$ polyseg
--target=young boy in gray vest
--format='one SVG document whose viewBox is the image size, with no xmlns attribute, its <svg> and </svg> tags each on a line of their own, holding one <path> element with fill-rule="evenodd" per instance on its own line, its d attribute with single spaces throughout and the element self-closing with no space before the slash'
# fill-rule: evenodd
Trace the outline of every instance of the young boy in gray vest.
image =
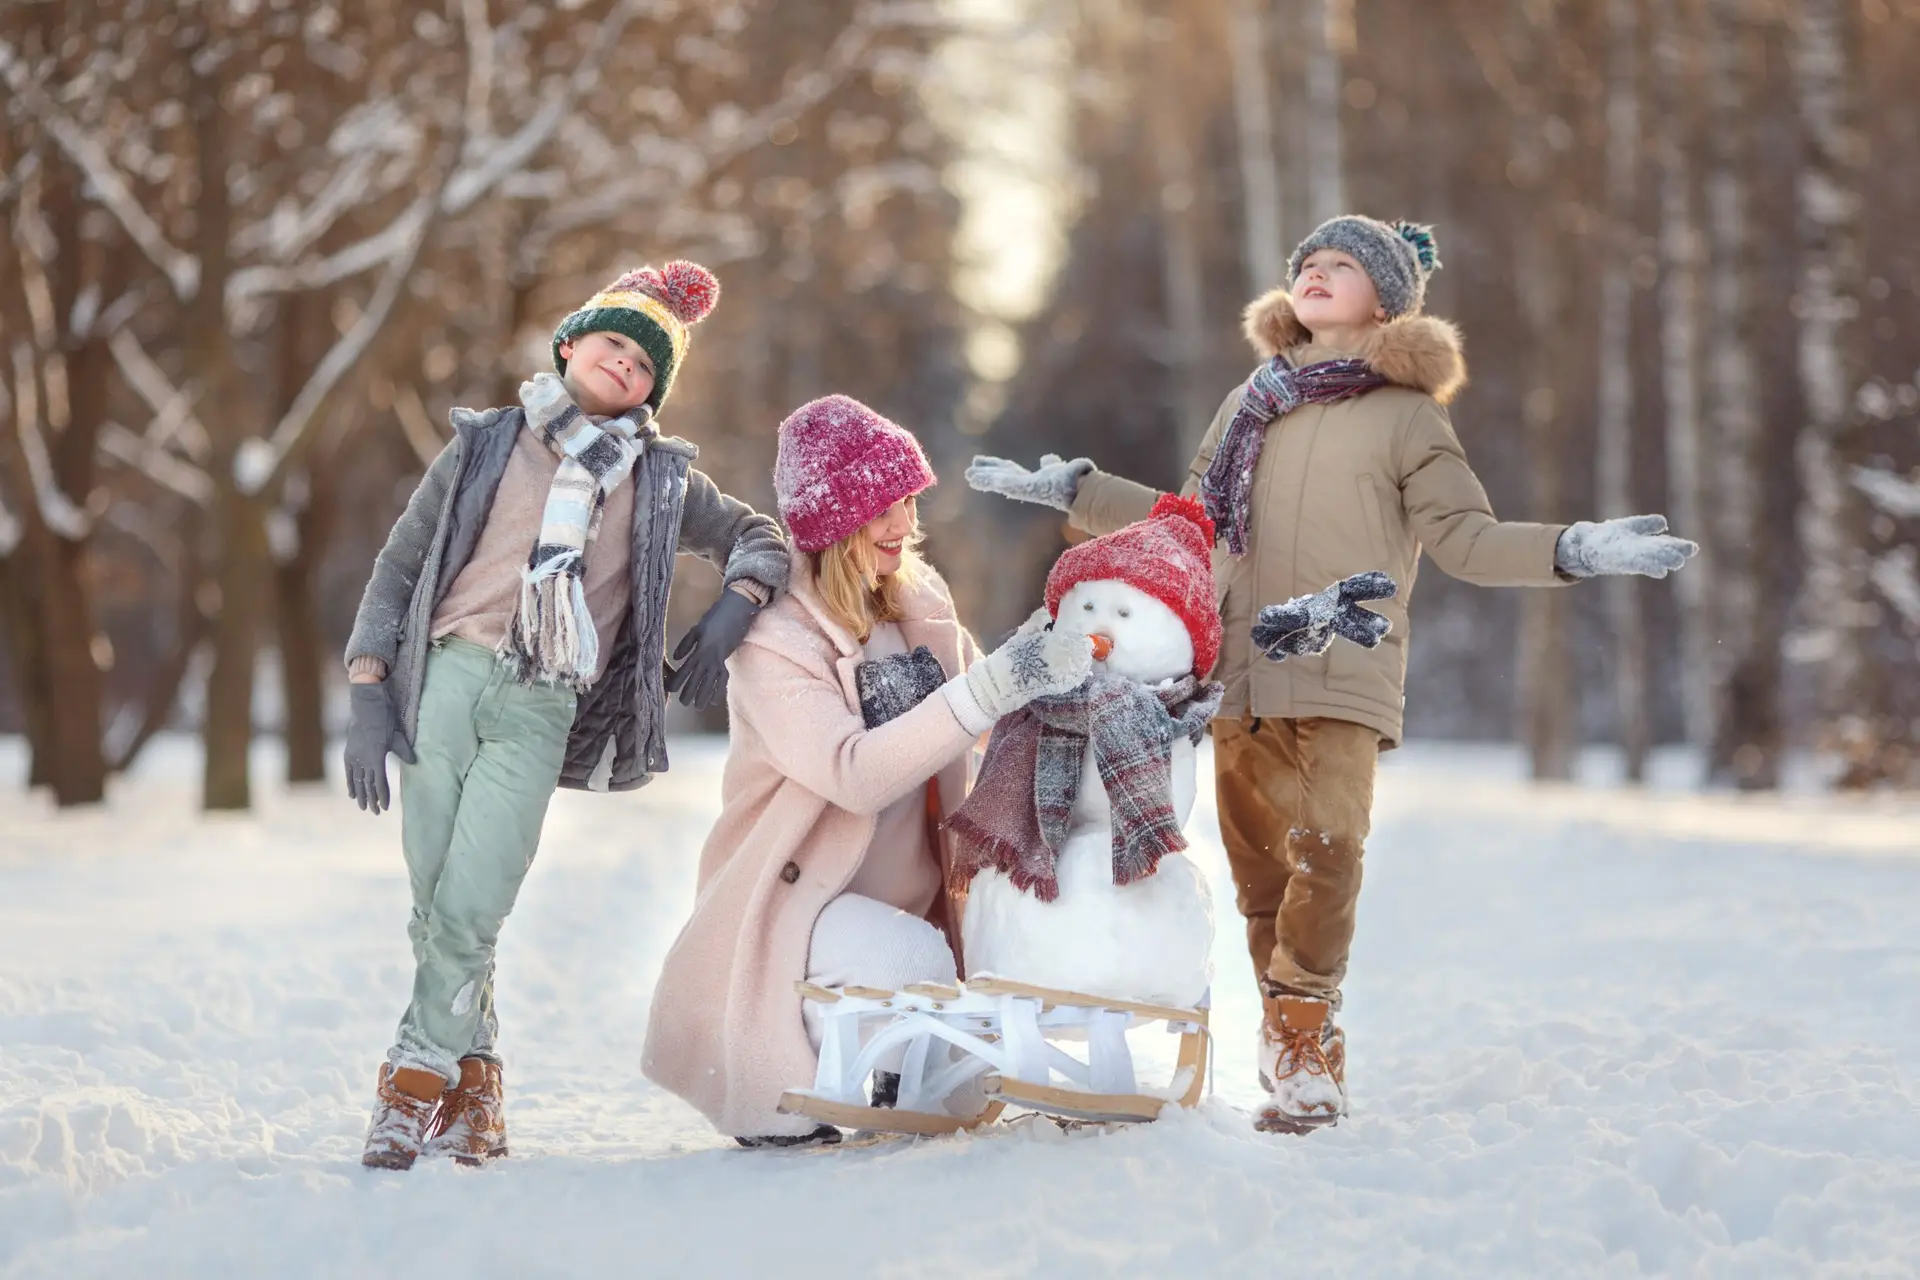
<svg viewBox="0 0 1920 1280">
<path fill-rule="evenodd" d="M 507 1153 L 493 986 L 495 944 L 532 860 L 555 787 L 629 791 L 666 769 L 665 696 L 705 708 L 724 695 L 727 659 L 757 614 L 788 581 L 789 551 L 776 522 L 723 493 L 692 464 L 698 449 L 653 424 L 687 352 L 690 328 L 710 311 L 719 289 L 711 273 L 689 262 L 628 272 L 559 323 L 552 346 L 557 373 L 536 373 L 512 407 L 452 412 L 454 438 L 429 468 L 375 562 L 346 651 L 352 710 L 344 758 L 350 796 L 375 814 L 391 806 L 385 759 L 390 750 L 401 759 L 402 843 L 414 898 L 408 930 L 416 965 L 411 998 L 380 1074 L 362 1163 L 375 1168 L 408 1169 L 423 1152 L 475 1165 Z M 698 554 L 723 572 L 725 590 L 664 663 L 664 629 L 676 552 Z"/>
</svg>

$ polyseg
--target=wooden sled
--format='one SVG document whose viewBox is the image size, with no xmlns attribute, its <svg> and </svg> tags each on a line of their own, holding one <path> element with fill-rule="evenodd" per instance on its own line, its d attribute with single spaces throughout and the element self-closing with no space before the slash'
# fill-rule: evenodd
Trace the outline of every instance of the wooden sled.
<svg viewBox="0 0 1920 1280">
<path fill-rule="evenodd" d="M 837 1126 L 929 1136 L 975 1129 L 995 1121 L 1007 1104 L 1067 1119 L 1106 1123 L 1153 1121 L 1168 1104 L 1193 1108 L 1206 1093 L 1210 1034 L 1207 1009 L 1157 1005 L 1040 987 L 998 978 L 984 978 L 959 986 L 919 984 L 897 991 L 859 987 L 827 988 L 801 982 L 799 994 L 818 1005 L 825 1025 L 814 1088 L 784 1093 L 779 1109 Z M 1174 1079 L 1165 1091 L 1144 1092 L 1138 1083 L 1126 1031 L 1155 1020 L 1181 1036 Z M 893 1109 L 867 1106 L 865 1083 L 880 1062 L 892 1054 L 902 1057 L 899 1102 Z M 976 1085 L 987 1101 L 974 1115 L 954 1116 L 942 1104 Z M 1063 1041 L 1085 1051 L 1082 1058 L 1060 1046 Z"/>
</svg>

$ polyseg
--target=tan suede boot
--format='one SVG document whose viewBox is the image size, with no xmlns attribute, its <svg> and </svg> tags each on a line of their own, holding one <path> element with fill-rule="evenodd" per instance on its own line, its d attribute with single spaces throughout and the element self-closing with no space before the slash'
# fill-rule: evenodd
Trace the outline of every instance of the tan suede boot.
<svg viewBox="0 0 1920 1280">
<path fill-rule="evenodd" d="M 430 1157 L 449 1157 L 462 1164 L 474 1166 L 508 1154 L 502 1073 L 499 1064 L 475 1057 L 460 1060 L 461 1078 L 447 1095 L 424 1153 Z"/>
<path fill-rule="evenodd" d="M 376 1100 L 362 1158 L 364 1167 L 394 1170 L 409 1170 L 421 1152 L 445 1089 L 445 1081 L 436 1073 L 414 1068 L 395 1069 L 384 1062 L 379 1071 Z"/>
<path fill-rule="evenodd" d="M 1259 1059 L 1262 1084 L 1270 1098 L 1256 1115 L 1255 1129 L 1271 1132 L 1303 1133 L 1335 1124 L 1347 1109 L 1347 1093 L 1344 1081 L 1344 1033 L 1331 1022 L 1331 1005 L 1325 1000 L 1274 993 L 1266 996 Z"/>
</svg>

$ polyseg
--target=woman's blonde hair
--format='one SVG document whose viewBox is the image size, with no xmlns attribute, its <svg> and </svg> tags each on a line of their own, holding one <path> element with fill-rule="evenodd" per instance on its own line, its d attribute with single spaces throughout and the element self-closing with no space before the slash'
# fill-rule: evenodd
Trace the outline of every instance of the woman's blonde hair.
<svg viewBox="0 0 1920 1280">
<path fill-rule="evenodd" d="M 828 614 L 865 645 L 877 623 L 902 621 L 904 614 L 901 599 L 903 588 L 913 585 L 924 572 L 924 563 L 917 550 L 924 536 L 917 519 L 902 545 L 900 568 L 884 576 L 877 572 L 874 546 L 863 528 L 809 556 L 819 594 Z"/>
</svg>

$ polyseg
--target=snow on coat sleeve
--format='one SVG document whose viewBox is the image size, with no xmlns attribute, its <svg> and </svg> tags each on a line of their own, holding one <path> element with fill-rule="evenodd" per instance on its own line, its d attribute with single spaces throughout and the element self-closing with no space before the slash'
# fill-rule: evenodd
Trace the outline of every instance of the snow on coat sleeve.
<svg viewBox="0 0 1920 1280">
<path fill-rule="evenodd" d="M 760 737 L 773 764 L 782 773 L 839 808 L 864 816 L 874 815 L 921 786 L 973 745 L 976 736 L 961 725 L 945 697 L 930 697 L 900 717 L 870 732 L 858 712 L 849 708 L 837 680 L 830 674 L 809 671 L 791 658 L 750 642 L 734 654 L 730 707 Z"/>
<path fill-rule="evenodd" d="M 460 440 L 448 443 L 428 468 L 379 554 L 363 594 L 345 654 L 347 665 L 362 656 L 376 657 L 391 671 L 421 569 L 434 540 L 459 461 Z"/>
<path fill-rule="evenodd" d="M 699 556 L 722 572 L 724 586 L 740 580 L 753 580 L 775 596 L 786 588 L 790 567 L 790 552 L 776 521 L 721 491 L 708 476 L 696 469 L 689 469 L 678 551 Z"/>
<path fill-rule="evenodd" d="M 1554 570 L 1555 545 L 1564 526 L 1498 521 L 1443 408 L 1429 400 L 1419 406 L 1404 429 L 1398 450 L 1398 478 L 1404 508 L 1416 538 L 1438 566 L 1451 576 L 1482 586 L 1553 586 L 1567 581 Z"/>
</svg>

